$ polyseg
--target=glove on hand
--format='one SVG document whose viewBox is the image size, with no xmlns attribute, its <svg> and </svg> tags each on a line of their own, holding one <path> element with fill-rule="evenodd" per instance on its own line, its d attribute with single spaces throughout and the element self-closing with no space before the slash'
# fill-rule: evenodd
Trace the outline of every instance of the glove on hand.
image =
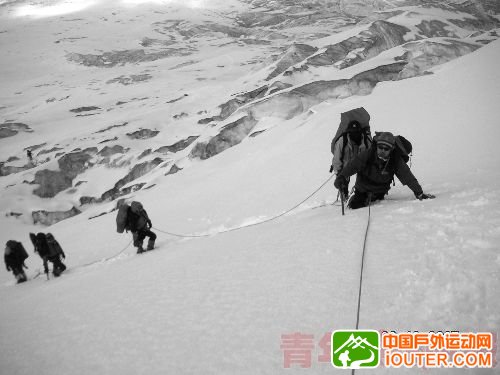
<svg viewBox="0 0 500 375">
<path fill-rule="evenodd" d="M 335 180 L 334 182 L 334 186 L 338 189 L 340 190 L 346 187 L 347 185 L 347 181 L 345 177 L 341 175 L 338 175 Z"/>
<path fill-rule="evenodd" d="M 333 165 L 331 165 L 329 171 L 329 173 L 332 173 L 333 171 Z"/>
<path fill-rule="evenodd" d="M 152 223 L 149 219 L 147 222 L 147 225 L 150 227 L 148 228 L 152 228 Z"/>
<path fill-rule="evenodd" d="M 416 198 L 420 200 L 429 199 L 434 199 L 435 197 L 434 195 L 430 194 L 426 194 L 422 192 L 418 194 L 415 194 Z"/>
</svg>

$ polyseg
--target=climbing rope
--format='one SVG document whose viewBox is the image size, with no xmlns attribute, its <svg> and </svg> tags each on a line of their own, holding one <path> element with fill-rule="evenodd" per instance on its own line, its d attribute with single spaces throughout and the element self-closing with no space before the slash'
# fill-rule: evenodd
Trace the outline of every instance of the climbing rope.
<svg viewBox="0 0 500 375">
<path fill-rule="evenodd" d="M 367 237 L 370 223 L 371 215 L 371 194 L 369 194 L 368 199 L 368 218 L 364 237 L 362 254 L 361 259 L 361 265 L 358 296 L 357 311 L 356 323 L 355 330 L 359 329 L 360 314 L 361 300 L 362 290 L 363 274 L 365 258 L 366 251 Z M 352 375 L 356 374 L 355 373 L 355 369 L 352 369 Z"/>
<path fill-rule="evenodd" d="M 195 238 L 208 237 L 221 234 L 239 230 L 259 225 L 273 221 L 289 213 L 297 208 L 313 196 L 325 186 L 334 176 L 332 175 L 324 182 L 313 192 L 300 202 L 291 208 L 287 210 L 282 213 L 275 216 L 256 223 L 253 223 L 213 233 L 193 234 L 189 235 L 173 233 L 171 232 L 162 230 L 156 227 L 154 229 L 162 233 L 177 237 L 186 238 Z"/>
<path fill-rule="evenodd" d="M 103 259 L 91 262 L 81 265 L 74 267 L 77 268 L 82 268 L 90 266 L 101 262 L 105 262 L 113 259 L 117 257 L 123 253 L 130 245 L 132 243 L 132 239 L 124 248 L 114 255 Z"/>
</svg>

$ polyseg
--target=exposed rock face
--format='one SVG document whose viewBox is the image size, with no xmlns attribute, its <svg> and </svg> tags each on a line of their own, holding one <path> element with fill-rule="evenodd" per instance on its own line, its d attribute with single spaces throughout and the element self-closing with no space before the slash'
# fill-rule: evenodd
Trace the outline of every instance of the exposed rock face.
<svg viewBox="0 0 500 375">
<path fill-rule="evenodd" d="M 6 176 L 12 174 L 21 172 L 25 170 L 33 168 L 33 164 L 30 163 L 25 165 L 21 167 L 11 166 L 5 166 L 5 163 L 1 162 L 3 163 L 0 163 L 0 176 Z"/>
<path fill-rule="evenodd" d="M 257 99 L 265 96 L 268 88 L 268 86 L 261 86 L 261 87 L 246 93 L 239 94 L 234 98 L 225 103 L 220 106 L 221 110 L 220 115 L 211 118 L 199 120 L 199 124 L 205 124 L 214 121 L 221 121 L 226 119 L 237 110 L 242 106 Z"/>
<path fill-rule="evenodd" d="M 6 122 L 2 124 L 0 124 L 0 139 L 10 137 L 15 135 L 19 133 L 19 131 L 28 132 L 33 132 L 33 130 L 27 125 L 23 123 L 11 122 Z"/>
<path fill-rule="evenodd" d="M 115 145 L 111 147 L 110 146 L 106 146 L 98 152 L 98 155 L 103 157 L 107 157 L 111 156 L 115 154 L 123 154 L 127 152 L 127 148 L 126 150 L 123 146 L 117 145 Z"/>
<path fill-rule="evenodd" d="M 286 70 L 290 67 L 302 61 L 316 52 L 319 49 L 305 44 L 293 44 L 287 51 L 276 64 L 276 68 L 265 80 L 270 80 L 277 76 Z"/>
<path fill-rule="evenodd" d="M 480 47 L 476 45 L 455 40 L 447 40 L 442 43 L 432 41 L 425 40 L 418 42 L 408 43 L 405 47 L 408 51 L 401 57 L 409 62 L 402 71 L 400 75 L 401 79 L 409 78 L 425 74 L 426 70 L 472 52 Z"/>
<path fill-rule="evenodd" d="M 280 91 L 293 86 L 292 84 L 289 84 L 278 81 L 274 81 L 269 88 L 269 95 L 274 93 L 278 91 Z"/>
<path fill-rule="evenodd" d="M 174 164 L 170 169 L 165 175 L 167 176 L 168 175 L 174 174 L 182 170 L 182 168 L 180 168 L 176 165 Z"/>
<path fill-rule="evenodd" d="M 285 93 L 277 94 L 265 100 L 263 100 L 249 107 L 248 111 L 254 119 L 258 120 L 264 116 L 272 116 L 286 119 L 290 119 L 307 110 L 312 106 L 328 99 L 336 99 L 345 98 L 354 95 L 366 95 L 370 93 L 378 82 L 394 80 L 398 80 L 400 72 L 403 70 L 407 63 L 405 61 L 381 66 L 371 70 L 363 72 L 350 79 L 346 79 L 330 81 L 318 81 L 298 87 Z"/>
<path fill-rule="evenodd" d="M 201 142 L 196 145 L 192 151 L 190 157 L 198 157 L 203 160 L 211 157 L 241 142 L 251 131 L 258 122 L 251 116 L 244 116 L 238 120 L 225 126 L 218 135 L 212 138 L 206 143 Z"/>
<path fill-rule="evenodd" d="M 321 66 L 334 65 L 341 69 L 349 67 L 367 59 L 371 58 L 386 50 L 405 43 L 404 36 L 410 30 L 402 26 L 385 21 L 376 21 L 365 31 L 354 37 L 349 38 L 335 45 L 328 46 L 325 52 L 314 56 L 307 60 L 307 64 L 313 66 Z"/>
<path fill-rule="evenodd" d="M 49 226 L 63 220 L 77 215 L 82 212 L 75 207 L 73 207 L 67 211 L 61 211 L 49 212 L 44 210 L 32 212 L 32 216 L 34 224 L 38 223 Z"/>
<path fill-rule="evenodd" d="M 77 113 L 92 111 L 99 110 L 102 108 L 95 106 L 85 106 L 83 107 L 75 108 L 70 110 L 70 112 Z"/>
<path fill-rule="evenodd" d="M 142 49 L 106 52 L 101 55 L 85 54 L 71 53 L 66 55 L 67 60 L 73 62 L 86 66 L 93 67 L 109 68 L 117 65 L 134 64 L 142 62 L 146 62 L 153 61 L 173 56 L 183 56 L 191 54 L 192 51 L 185 49 L 176 49 L 172 48 L 158 52 L 147 53 Z"/>
<path fill-rule="evenodd" d="M 83 151 L 72 152 L 61 157 L 58 161 L 60 171 L 44 170 L 37 171 L 35 175 L 34 183 L 40 186 L 32 192 L 36 195 L 43 198 L 51 198 L 60 192 L 72 186 L 72 182 L 75 177 L 91 166 L 90 161 L 93 155 L 97 153 L 97 148 L 90 148 Z"/>
<path fill-rule="evenodd" d="M 174 153 L 185 149 L 186 148 L 196 140 L 199 136 L 191 136 L 186 139 L 184 139 L 169 146 L 165 146 L 158 148 L 160 149 L 155 150 L 155 152 L 164 153 L 170 152 Z"/>
<path fill-rule="evenodd" d="M 150 74 L 138 74 L 140 75 L 121 76 L 113 79 L 106 82 L 107 84 L 118 83 L 122 84 L 123 85 L 129 85 L 142 82 L 147 81 L 153 78 Z"/>
<path fill-rule="evenodd" d="M 143 129 L 130 133 L 125 134 L 130 138 L 135 139 L 147 139 L 152 138 L 159 134 L 159 131 L 156 131 L 148 129 Z"/>
<path fill-rule="evenodd" d="M 40 185 L 32 193 L 42 198 L 52 198 L 58 193 L 72 186 L 72 180 L 74 179 L 63 172 L 59 171 L 46 170 L 36 171 L 35 177 L 33 183 Z"/>
<path fill-rule="evenodd" d="M 164 161 L 160 158 L 155 158 L 155 159 L 135 165 L 129 173 L 124 177 L 117 182 L 113 188 L 102 194 L 101 200 L 112 200 L 120 196 L 128 193 L 128 191 L 122 191 L 120 190 L 123 186 L 136 179 L 148 173 L 162 163 Z M 140 188 L 145 184 L 141 184 L 139 188 Z"/>
</svg>

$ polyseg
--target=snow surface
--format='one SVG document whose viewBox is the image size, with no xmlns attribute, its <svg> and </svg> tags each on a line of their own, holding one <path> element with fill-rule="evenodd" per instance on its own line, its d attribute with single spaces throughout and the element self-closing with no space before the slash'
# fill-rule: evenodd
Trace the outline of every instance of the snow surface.
<svg viewBox="0 0 500 375">
<path fill-rule="evenodd" d="M 500 248 L 500 169 L 498 154 L 500 106 L 500 41 L 496 41 L 469 55 L 438 67 L 432 76 L 379 84 L 371 95 L 321 103 L 307 113 L 288 121 L 266 119 L 268 131 L 208 160 L 191 165 L 186 171 L 165 178 L 160 172 L 148 182 L 157 185 L 130 198 L 140 200 L 147 209 L 159 238 L 155 251 L 138 256 L 130 244 L 130 234 L 116 234 L 114 213 L 87 219 L 112 208 L 113 204 L 102 205 L 49 228 L 66 251 L 68 270 L 61 278 L 46 281 L 44 274 L 16 287 L 9 272 L 0 273 L 0 373 L 5 374 L 222 374 L 330 373 L 339 371 L 318 360 L 320 339 L 328 332 L 355 327 L 362 247 L 369 209 L 349 211 L 342 217 L 338 206 L 323 204 L 335 201 L 336 191 L 330 183 L 297 209 L 273 221 L 225 233 L 217 233 L 269 219 L 298 204 L 329 178 L 330 142 L 342 112 L 363 105 L 372 116 L 372 130 L 402 134 L 414 143 L 412 169 L 426 192 L 437 194 L 436 200 L 419 202 L 408 188 L 398 185 L 392 189 L 386 201 L 373 205 L 367 243 L 359 327 L 370 329 L 498 332 L 500 327 Z M 281 335 L 295 332 L 315 335 L 312 369 L 284 369 Z M 42 263 L 32 251 L 27 234 L 42 228 L 1 216 L 0 240 L 21 239 L 30 252 L 28 276 L 35 277 Z M 414 369 L 396 371 L 435 374 L 473 372 L 469 370 L 448 369 L 430 370 Z M 51 123 L 50 131 L 66 131 L 62 120 Z M 163 232 L 203 236 L 183 239 Z M 499 368 L 481 370 L 480 374 L 499 374 Z M 380 367 L 372 373 L 382 374 L 395 372 Z M 26 191 L 22 199 L 35 199 Z M 209 101 L 219 102 L 223 93 Z M 123 121 L 116 113 L 115 124 Z M 5 200 L 1 211 L 7 212 Z"/>
</svg>

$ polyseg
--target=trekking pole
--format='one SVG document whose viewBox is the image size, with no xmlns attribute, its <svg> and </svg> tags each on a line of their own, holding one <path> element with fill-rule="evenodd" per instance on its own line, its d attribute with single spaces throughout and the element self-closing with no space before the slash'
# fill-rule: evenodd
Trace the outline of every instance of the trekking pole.
<svg viewBox="0 0 500 375">
<path fill-rule="evenodd" d="M 344 206 L 344 201 L 345 199 L 344 194 L 342 190 L 343 189 L 339 190 L 341 199 L 342 213 L 343 217 L 345 215 Z"/>
</svg>

